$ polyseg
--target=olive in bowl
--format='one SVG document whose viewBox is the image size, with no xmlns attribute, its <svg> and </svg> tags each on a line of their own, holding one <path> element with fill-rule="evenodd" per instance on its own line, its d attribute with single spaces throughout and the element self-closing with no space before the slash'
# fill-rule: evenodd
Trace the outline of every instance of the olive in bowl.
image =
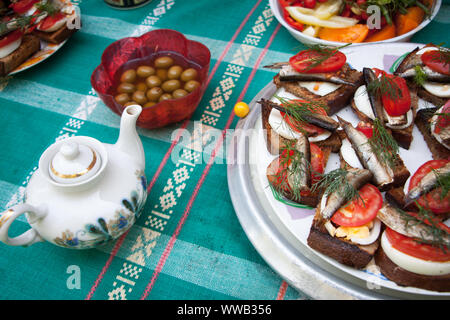
<svg viewBox="0 0 450 320">
<path fill-rule="evenodd" d="M 199 42 L 186 39 L 183 34 L 173 30 L 165 29 L 158 29 L 146 33 L 142 36 L 125 38 L 117 41 L 108 46 L 102 55 L 101 63 L 94 71 L 91 77 L 91 84 L 102 101 L 114 112 L 121 115 L 126 105 L 139 104 L 144 108 L 137 122 L 138 126 L 149 129 L 161 127 L 189 118 L 194 112 L 201 100 L 206 88 L 210 62 L 210 50 Z M 195 80 L 188 80 L 190 69 L 195 70 L 196 74 Z"/>
</svg>

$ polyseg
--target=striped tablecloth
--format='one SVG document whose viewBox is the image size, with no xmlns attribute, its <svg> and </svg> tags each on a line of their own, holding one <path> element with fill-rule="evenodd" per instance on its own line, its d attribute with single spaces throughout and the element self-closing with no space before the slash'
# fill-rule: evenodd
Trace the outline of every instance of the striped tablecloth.
<svg viewBox="0 0 450 320">
<path fill-rule="evenodd" d="M 146 175 L 149 182 L 149 196 L 142 215 L 128 233 L 115 242 L 101 248 L 82 251 L 69 250 L 40 242 L 28 248 L 6 246 L 0 242 L 0 299 L 304 299 L 310 298 L 287 285 L 262 259 L 249 242 L 237 219 L 228 193 L 225 158 L 222 142 L 204 145 L 201 141 L 181 142 L 172 132 L 181 127 L 193 131 L 198 122 L 212 134 L 234 128 L 238 120 L 232 110 L 237 100 L 250 101 L 273 77 L 273 72 L 262 69 L 263 65 L 276 61 L 283 61 L 303 47 L 275 19 L 266 0 L 189 1 L 173 0 L 155 0 L 140 9 L 124 11 L 112 9 L 99 0 L 72 0 L 81 10 L 83 27 L 58 51 L 46 61 L 1 82 L 0 101 L 0 210 L 22 202 L 28 179 L 37 168 L 38 160 L 44 149 L 56 140 L 75 135 L 87 135 L 112 144 L 118 137 L 119 117 L 108 109 L 95 94 L 90 83 L 90 75 L 99 62 L 103 50 L 115 40 L 129 36 L 137 36 L 157 28 L 169 28 L 182 32 L 190 39 L 202 42 L 211 50 L 210 84 L 196 112 L 189 120 L 158 130 L 138 130 L 146 152 Z M 450 0 L 445 0 L 437 18 L 413 38 L 413 42 L 449 42 Z M 30 228 L 22 216 L 13 224 L 11 235 L 19 234 Z M 171 156 L 175 151 L 182 155 L 175 163 Z M 80 276 L 78 283 L 71 278 L 76 270 Z"/>
</svg>

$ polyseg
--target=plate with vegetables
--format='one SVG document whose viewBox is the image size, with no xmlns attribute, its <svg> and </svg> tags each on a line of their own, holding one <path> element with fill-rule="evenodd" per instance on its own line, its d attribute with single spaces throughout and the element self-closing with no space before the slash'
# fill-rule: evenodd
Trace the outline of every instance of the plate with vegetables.
<svg viewBox="0 0 450 320">
<path fill-rule="evenodd" d="M 354 0 L 350 1 L 338 0 L 269 0 L 272 11 L 280 23 L 299 41 L 306 44 L 342 45 L 342 43 L 391 42 L 398 42 L 407 41 L 417 32 L 426 26 L 435 16 L 439 10 L 442 0 Z M 379 8 L 380 20 L 378 25 L 373 24 L 375 16 L 373 11 L 374 5 Z"/>
<path fill-rule="evenodd" d="M 448 60 L 450 50 L 434 44 L 395 43 L 391 44 L 370 44 L 337 48 L 313 46 L 296 54 L 286 62 L 275 61 L 267 67 L 278 70 L 272 81 L 250 103 L 250 113 L 239 122 L 229 150 L 234 158 L 228 168 L 229 190 L 238 218 L 252 243 L 268 264 L 293 286 L 315 298 L 450 298 L 450 145 L 447 140 L 450 129 L 447 112 L 450 108 L 450 94 L 445 89 L 450 81 Z M 441 91 L 430 86 L 433 82 Z"/>
</svg>

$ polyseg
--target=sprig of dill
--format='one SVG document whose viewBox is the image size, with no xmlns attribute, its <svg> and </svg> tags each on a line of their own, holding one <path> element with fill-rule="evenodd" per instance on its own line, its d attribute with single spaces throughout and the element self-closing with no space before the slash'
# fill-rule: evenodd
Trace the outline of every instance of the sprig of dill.
<svg viewBox="0 0 450 320">
<path fill-rule="evenodd" d="M 421 66 L 418 65 L 414 67 L 415 72 L 414 81 L 417 84 L 421 86 L 425 83 L 427 79 L 427 75 L 426 74 L 421 67 Z"/>
<path fill-rule="evenodd" d="M 421 238 L 415 238 L 413 239 L 419 243 L 429 244 L 433 246 L 441 249 L 444 253 L 450 251 L 450 244 L 444 242 L 443 237 L 447 234 L 444 230 L 437 225 L 439 221 L 435 214 L 432 211 L 428 210 L 422 206 L 416 201 L 415 203 L 418 209 L 417 216 L 414 216 L 404 211 L 399 208 L 395 208 L 400 214 L 401 219 L 404 221 L 406 230 L 411 227 L 418 225 L 422 225 L 426 227 L 425 232 L 421 234 Z M 432 240 L 426 240 L 426 236 L 431 236 Z"/>
<path fill-rule="evenodd" d="M 378 159 L 391 167 L 394 167 L 398 157 L 399 147 L 397 142 L 382 124 L 378 118 L 373 121 L 373 133 L 372 137 L 368 139 L 368 141 L 373 151 Z"/>
<path fill-rule="evenodd" d="M 276 192 L 284 195 L 290 192 L 294 201 L 300 201 L 302 196 L 301 194 L 306 188 L 300 183 L 305 174 L 310 174 L 311 170 L 311 165 L 309 159 L 305 159 L 305 155 L 294 148 L 294 143 L 290 144 L 286 144 L 284 147 L 280 148 L 280 154 L 278 167 L 278 171 L 274 177 L 275 183 L 270 183 Z M 290 184 L 287 177 L 291 177 L 291 184 Z"/>
<path fill-rule="evenodd" d="M 354 187 L 349 181 L 349 174 L 357 174 L 342 168 L 338 168 L 325 174 L 317 173 L 320 179 L 312 185 L 311 189 L 312 193 L 324 190 L 324 194 L 328 194 L 329 195 L 335 192 L 341 197 L 345 198 L 345 202 L 349 202 L 358 199 L 364 203 L 364 201 L 360 195 L 359 190 Z"/>
<path fill-rule="evenodd" d="M 322 110 L 328 111 L 328 107 L 322 103 L 315 101 L 303 101 L 295 100 L 297 101 L 288 100 L 284 98 L 274 95 L 275 98 L 279 100 L 282 105 L 286 110 L 283 121 L 288 116 L 291 124 L 300 123 L 298 124 L 309 122 L 305 119 L 308 116 L 319 113 L 319 109 L 324 109 Z M 307 136 L 309 134 L 300 126 L 296 126 L 296 129 Z"/>
<path fill-rule="evenodd" d="M 432 171 L 436 176 L 437 180 L 437 184 L 441 189 L 440 200 L 443 200 L 447 195 L 450 190 L 450 173 L 445 174 L 441 173 L 435 169 L 432 169 Z"/>
</svg>

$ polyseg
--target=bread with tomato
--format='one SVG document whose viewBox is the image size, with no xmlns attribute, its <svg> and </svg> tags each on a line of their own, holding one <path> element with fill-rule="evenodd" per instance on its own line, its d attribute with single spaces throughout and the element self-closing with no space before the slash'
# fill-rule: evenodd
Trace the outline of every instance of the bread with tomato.
<svg viewBox="0 0 450 320">
<path fill-rule="evenodd" d="M 279 88 L 283 88 L 290 93 L 301 99 L 318 102 L 326 106 L 328 115 L 333 115 L 346 106 L 347 106 L 355 91 L 363 82 L 362 73 L 350 67 L 346 62 L 346 56 L 338 49 L 318 46 L 305 50 L 301 51 L 290 58 L 288 63 L 277 63 L 265 67 L 272 68 L 281 68 L 279 72 L 273 79 L 274 84 Z"/>
<path fill-rule="evenodd" d="M 417 91 L 419 97 L 430 103 L 436 107 L 440 107 L 444 105 L 450 97 L 450 64 L 448 64 L 450 53 L 449 49 L 439 46 L 430 43 L 421 48 L 418 47 L 409 53 L 402 61 L 395 70 L 394 74 L 406 78 L 409 87 Z"/>
<path fill-rule="evenodd" d="M 37 52 L 40 48 L 40 43 L 39 39 L 35 36 L 30 34 L 24 34 L 21 30 L 17 29 L 17 30 L 12 31 L 0 38 L 0 76 L 5 76 L 18 67 L 32 55 Z"/>
<path fill-rule="evenodd" d="M 309 134 L 308 139 L 322 149 L 329 149 L 335 153 L 339 151 L 341 144 L 339 137 L 335 131 L 331 131 L 309 123 L 296 121 L 296 117 L 302 117 L 298 114 L 290 115 L 282 111 L 284 109 L 277 98 L 273 98 L 269 101 L 264 99 L 260 101 L 262 122 L 267 149 L 272 154 L 279 154 L 282 149 L 292 140 L 297 139 L 299 135 L 306 131 Z M 281 96 L 286 96 L 286 93 L 282 89 L 276 92 Z M 325 120 L 329 121 L 332 127 L 334 120 L 326 118 Z M 316 110 L 319 110 L 320 104 L 316 104 Z M 294 103 L 290 107 L 295 108 Z M 321 127 L 327 127 L 325 124 Z M 289 105 L 285 107 L 290 108 Z"/>
<path fill-rule="evenodd" d="M 450 159 L 450 145 L 447 140 L 447 135 L 450 129 L 449 113 L 450 109 L 450 104 L 448 101 L 445 105 L 439 108 L 428 108 L 419 110 L 415 122 L 425 141 L 432 155 L 433 159 Z"/>
<path fill-rule="evenodd" d="M 407 212 L 385 204 L 379 211 L 378 217 L 386 226 L 381 237 L 380 246 L 375 256 L 375 262 L 384 276 L 401 286 L 407 286 L 441 292 L 450 292 L 450 228 L 438 220 L 429 212 Z"/>
<path fill-rule="evenodd" d="M 400 146 L 405 149 L 409 149 L 413 139 L 414 120 L 416 116 L 419 101 L 416 88 L 408 88 L 406 81 L 402 78 L 390 75 L 381 70 L 364 68 L 365 83 L 357 89 L 350 104 L 352 109 L 359 119 L 365 122 L 371 123 L 378 118 L 389 131 Z M 368 75 L 372 73 L 372 78 Z"/>
<path fill-rule="evenodd" d="M 344 169 L 337 169 L 328 174 L 332 176 L 321 198 L 314 217 L 307 240 L 308 246 L 345 265 L 359 269 L 364 268 L 372 260 L 379 245 L 379 236 L 381 228 L 381 224 L 376 215 L 383 202 L 382 196 L 378 189 L 368 182 L 371 178 L 371 173 L 367 170 L 348 167 Z M 352 196 L 346 194 L 350 188 L 358 193 Z"/>
<path fill-rule="evenodd" d="M 65 6 L 58 11 L 50 15 L 49 14 L 39 22 L 33 32 L 37 36 L 42 40 L 51 43 L 57 44 L 61 43 L 67 39 L 73 34 L 78 31 L 79 27 L 75 23 L 75 19 L 81 19 L 77 15 L 73 7 Z"/>
</svg>

